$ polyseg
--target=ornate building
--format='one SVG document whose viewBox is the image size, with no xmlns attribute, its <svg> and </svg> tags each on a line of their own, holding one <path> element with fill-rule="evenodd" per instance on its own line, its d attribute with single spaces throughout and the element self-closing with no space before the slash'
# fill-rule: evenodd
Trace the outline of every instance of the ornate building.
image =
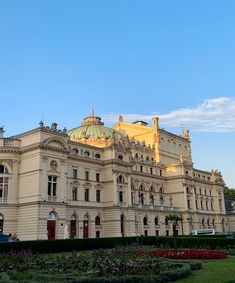
<svg viewBox="0 0 235 283">
<path fill-rule="evenodd" d="M 213 228 L 219 232 L 229 231 L 230 227 L 225 211 L 223 190 L 224 184 L 221 173 L 216 170 L 209 172 L 193 168 L 189 135 L 189 131 L 183 131 L 182 136 L 178 136 L 159 128 L 157 116 L 153 118 L 151 126 L 142 121 L 131 123 L 124 122 L 121 116 L 113 129 L 105 127 L 100 118 L 92 114 L 85 118 L 80 126 L 69 131 L 56 129 L 58 124 L 54 123 L 48 128 L 41 122 L 38 128 L 9 138 L 3 137 L 4 131 L 0 127 L 0 234 L 16 233 L 21 240 L 102 237 L 114 237 L 144 235 L 172 235 L 172 227 L 165 217 L 172 213 L 182 216 L 182 220 L 177 227 L 179 234 L 189 234 L 192 229 L 205 228 Z"/>
</svg>

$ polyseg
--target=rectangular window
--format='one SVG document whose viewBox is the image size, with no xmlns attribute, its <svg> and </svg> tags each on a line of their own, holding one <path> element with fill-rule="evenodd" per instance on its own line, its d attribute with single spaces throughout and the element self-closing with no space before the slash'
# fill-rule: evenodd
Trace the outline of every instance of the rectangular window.
<svg viewBox="0 0 235 283">
<path fill-rule="evenodd" d="M 162 170 L 160 170 L 160 176 L 162 176 Z"/>
<path fill-rule="evenodd" d="M 152 176 L 153 172 L 153 168 L 150 168 L 150 173 Z"/>
<path fill-rule="evenodd" d="M 89 202 L 89 189 L 85 189 L 85 201 L 88 202 Z"/>
<path fill-rule="evenodd" d="M 189 199 L 187 200 L 188 208 L 189 210 L 191 208 L 191 204 Z"/>
<path fill-rule="evenodd" d="M 77 172 L 78 174 L 78 170 L 77 169 L 73 169 L 73 179 L 77 179 L 78 175 Z"/>
<path fill-rule="evenodd" d="M 89 181 L 89 171 L 85 171 L 85 181 Z"/>
<path fill-rule="evenodd" d="M 156 230 L 156 236 L 159 236 L 159 230 Z"/>
<path fill-rule="evenodd" d="M 96 182 L 100 182 L 100 173 L 96 173 Z"/>
<path fill-rule="evenodd" d="M 143 172 L 143 166 L 141 164 L 140 168 L 140 172 Z"/>
<path fill-rule="evenodd" d="M 56 195 L 57 181 L 57 177 L 53 176 L 48 176 L 48 196 L 51 197 L 55 197 Z"/>
<path fill-rule="evenodd" d="M 119 202 L 122 203 L 123 201 L 123 192 L 121 190 L 119 193 Z"/>
<path fill-rule="evenodd" d="M 72 188 L 72 199 L 73 201 L 77 201 L 77 188 Z"/>
<path fill-rule="evenodd" d="M 96 190 L 96 202 L 100 202 L 101 200 L 101 194 L 100 190 Z"/>
<path fill-rule="evenodd" d="M 131 204 L 134 204 L 134 194 L 135 193 L 131 192 Z"/>
<path fill-rule="evenodd" d="M 0 174 L 3 174 L 4 172 L 4 166 L 2 165 L 0 165 Z"/>
<path fill-rule="evenodd" d="M 203 201 L 201 201 L 201 208 L 203 211 Z"/>
<path fill-rule="evenodd" d="M 96 238 L 100 238 L 100 231 L 96 231 Z"/>
<path fill-rule="evenodd" d="M 198 209 L 198 200 L 196 199 L 195 201 L 196 209 Z"/>
</svg>

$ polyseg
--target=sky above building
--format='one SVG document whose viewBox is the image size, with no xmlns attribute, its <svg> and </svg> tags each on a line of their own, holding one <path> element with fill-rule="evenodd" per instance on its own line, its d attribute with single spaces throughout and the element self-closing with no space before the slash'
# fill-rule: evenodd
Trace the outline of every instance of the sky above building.
<svg viewBox="0 0 235 283">
<path fill-rule="evenodd" d="M 204 170 L 220 169 L 227 185 L 235 188 L 235 57 L 235 2 L 231 0 L 222 1 L 206 0 L 151 0 L 147 1 L 129 0 L 99 0 L 87 1 L 73 0 L 67 1 L 55 0 L 25 1 L 12 0 L 0 2 L 0 125 L 4 125 L 6 137 L 35 128 L 42 119 L 49 125 L 53 122 L 57 122 L 60 128 L 65 127 L 69 129 L 79 125 L 84 116 L 90 113 L 92 107 L 108 126 L 112 126 L 121 113 L 127 121 L 143 120 L 151 123 L 151 117 L 155 115 L 160 117 L 160 127 L 177 134 L 181 133 L 182 128 L 190 129 L 194 167 Z"/>
</svg>

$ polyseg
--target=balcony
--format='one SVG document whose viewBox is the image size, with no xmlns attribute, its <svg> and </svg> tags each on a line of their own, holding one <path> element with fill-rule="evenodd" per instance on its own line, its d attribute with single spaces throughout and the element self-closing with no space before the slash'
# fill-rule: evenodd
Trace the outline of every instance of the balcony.
<svg viewBox="0 0 235 283">
<path fill-rule="evenodd" d="M 132 204 L 133 209 L 134 208 L 137 208 L 145 210 L 157 211 L 170 212 L 179 212 L 180 210 L 180 208 L 171 206 L 158 206 L 152 205 L 136 204 Z"/>
</svg>

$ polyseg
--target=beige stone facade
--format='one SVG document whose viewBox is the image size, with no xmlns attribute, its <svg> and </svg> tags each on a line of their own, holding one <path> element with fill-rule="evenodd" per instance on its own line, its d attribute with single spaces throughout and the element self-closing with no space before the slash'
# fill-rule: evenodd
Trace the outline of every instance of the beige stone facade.
<svg viewBox="0 0 235 283">
<path fill-rule="evenodd" d="M 182 222 L 178 223 L 177 229 L 179 234 L 189 234 L 191 230 L 202 228 L 213 228 L 218 232 L 230 231 L 228 218 L 225 213 L 223 189 L 224 183 L 220 172 L 216 170 L 209 172 L 193 168 L 189 135 L 188 131 L 183 131 L 182 136 L 178 136 L 159 128 L 158 118 L 154 117 L 152 127 L 141 121 L 130 123 L 124 122 L 122 116 L 112 130 L 105 127 L 100 118 L 92 115 L 85 118 L 81 126 L 70 131 L 65 130 L 58 130 L 55 122 L 51 127 L 47 127 L 41 122 L 38 128 L 6 139 L 3 134 L 3 129 L 0 129 L 0 234 L 16 233 L 21 240 L 51 239 L 101 237 L 114 237 L 144 235 L 172 235 L 172 225 L 164 219 L 170 214 L 176 214 L 182 216 Z"/>
</svg>

